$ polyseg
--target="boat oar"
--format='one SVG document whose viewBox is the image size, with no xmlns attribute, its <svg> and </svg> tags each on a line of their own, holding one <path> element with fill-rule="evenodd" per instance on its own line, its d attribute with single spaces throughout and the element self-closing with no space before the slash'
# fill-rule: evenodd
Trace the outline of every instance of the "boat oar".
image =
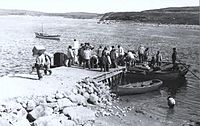
<svg viewBox="0 0 200 126">
<path fill-rule="evenodd" d="M 180 61 L 178 61 L 181 65 L 185 67 L 188 71 L 198 79 L 200 80 L 200 78 L 194 73 L 188 68 L 190 67 L 186 67 L 183 62 L 182 64 Z"/>
</svg>

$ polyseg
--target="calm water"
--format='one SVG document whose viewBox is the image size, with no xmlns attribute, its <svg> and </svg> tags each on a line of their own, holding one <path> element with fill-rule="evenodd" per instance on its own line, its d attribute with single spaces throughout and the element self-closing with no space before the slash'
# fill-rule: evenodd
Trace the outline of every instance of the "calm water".
<svg viewBox="0 0 200 126">
<path fill-rule="evenodd" d="M 65 52 L 69 44 L 72 44 L 74 37 L 81 43 L 89 42 L 97 48 L 99 44 L 106 45 L 114 45 L 121 44 L 126 49 L 137 49 L 142 42 L 146 46 L 150 47 L 150 54 L 155 54 L 157 50 L 160 50 L 166 60 L 170 59 L 173 47 L 177 47 L 179 59 L 182 61 L 191 65 L 191 69 L 196 75 L 200 76 L 200 26 L 188 26 L 174 25 L 170 26 L 166 25 L 160 26 L 149 24 L 121 23 L 109 24 L 96 24 L 97 20 L 79 20 L 56 17 L 43 17 L 21 16 L 0 16 L 0 75 L 5 75 L 11 73 L 29 73 L 31 66 L 34 62 L 34 58 L 32 55 L 32 49 L 34 45 L 40 44 L 45 46 L 48 52 L 52 53 L 59 52 Z M 175 94 L 177 105 L 173 111 L 169 111 L 166 104 L 166 98 L 161 96 L 160 92 L 158 91 L 141 95 L 137 95 L 125 97 L 122 97 L 123 101 L 122 100 L 123 105 L 135 104 L 138 100 L 145 112 L 156 117 L 159 117 L 165 120 L 173 121 L 178 120 L 193 120 L 195 121 L 200 120 L 200 82 L 190 73 L 188 73 L 185 80 L 174 82 L 170 82 L 172 86 L 166 87 L 163 89 L 169 94 Z M 36 39 L 33 33 L 41 31 L 42 23 L 45 32 L 49 33 L 62 34 L 61 41 Z M 129 102 L 127 104 L 127 98 Z"/>
</svg>

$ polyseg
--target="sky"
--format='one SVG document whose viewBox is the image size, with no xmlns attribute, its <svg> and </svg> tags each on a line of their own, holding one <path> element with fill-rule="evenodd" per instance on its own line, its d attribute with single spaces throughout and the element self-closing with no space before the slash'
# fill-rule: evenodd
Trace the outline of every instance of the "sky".
<svg viewBox="0 0 200 126">
<path fill-rule="evenodd" d="M 199 0 L 0 0 L 0 9 L 17 9 L 28 10 L 46 12 L 62 13 L 67 12 L 86 12 L 99 13 L 114 12 L 135 11 L 139 11 L 152 9 L 156 9 L 168 7 L 173 7 L 194 6 L 199 6 Z"/>
</svg>

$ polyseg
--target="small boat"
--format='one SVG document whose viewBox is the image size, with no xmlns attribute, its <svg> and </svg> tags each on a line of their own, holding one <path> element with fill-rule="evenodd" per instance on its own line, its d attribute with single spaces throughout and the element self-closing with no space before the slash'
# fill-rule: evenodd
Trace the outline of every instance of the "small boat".
<svg viewBox="0 0 200 126">
<path fill-rule="evenodd" d="M 36 38 L 49 39 L 56 40 L 60 40 L 60 36 L 62 35 L 51 35 L 44 33 L 39 32 L 35 32 L 35 34 Z"/>
<path fill-rule="evenodd" d="M 162 81 L 157 79 L 153 79 L 153 80 L 146 81 L 133 83 L 130 84 L 117 86 L 116 94 L 117 93 L 119 95 L 126 95 L 139 94 L 148 92 L 156 90 L 161 86 L 163 82 Z"/>
<path fill-rule="evenodd" d="M 62 35 L 52 34 L 51 35 L 43 32 L 44 31 L 43 28 L 43 23 L 42 25 L 42 32 L 35 32 L 35 36 L 36 38 L 47 39 L 56 40 L 60 40 L 60 36 Z"/>
<path fill-rule="evenodd" d="M 162 66 L 157 69 L 145 69 L 145 67 L 133 66 L 135 67 L 127 68 L 126 77 L 130 79 L 129 80 L 132 78 L 137 81 L 142 80 L 159 79 L 163 81 L 168 81 L 175 80 L 180 78 L 184 78 L 188 71 L 190 66 L 182 63 L 177 63 L 177 67 L 176 69 L 172 69 L 173 65 L 172 63 L 166 62 L 162 64 Z"/>
</svg>

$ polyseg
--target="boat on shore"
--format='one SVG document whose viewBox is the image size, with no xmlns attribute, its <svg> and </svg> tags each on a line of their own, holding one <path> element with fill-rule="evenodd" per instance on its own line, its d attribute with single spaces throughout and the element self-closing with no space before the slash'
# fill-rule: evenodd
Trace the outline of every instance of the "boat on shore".
<svg viewBox="0 0 200 126">
<path fill-rule="evenodd" d="M 181 78 L 185 78 L 185 76 L 189 70 L 189 67 L 191 66 L 181 63 L 177 63 L 177 65 L 175 69 L 173 69 L 173 64 L 169 62 L 163 62 L 161 67 L 154 69 L 148 69 L 144 67 L 139 66 L 135 65 L 137 66 L 127 68 L 126 77 L 127 78 L 129 78 L 129 80 L 132 78 L 137 81 L 140 80 L 146 80 L 155 79 L 159 79 L 163 81 L 168 81 L 175 80 Z"/>
<path fill-rule="evenodd" d="M 56 40 L 60 40 L 60 36 L 62 35 L 59 35 L 55 34 L 57 35 L 52 35 L 40 32 L 35 32 L 35 34 L 36 38 L 47 39 Z"/>
<path fill-rule="evenodd" d="M 139 82 L 127 84 L 125 85 L 121 85 L 117 86 L 116 93 L 119 95 L 126 95 L 139 94 L 148 92 L 153 91 L 159 89 L 159 87 L 164 83 L 160 80 L 158 79 L 154 79 L 152 80 Z"/>
</svg>

